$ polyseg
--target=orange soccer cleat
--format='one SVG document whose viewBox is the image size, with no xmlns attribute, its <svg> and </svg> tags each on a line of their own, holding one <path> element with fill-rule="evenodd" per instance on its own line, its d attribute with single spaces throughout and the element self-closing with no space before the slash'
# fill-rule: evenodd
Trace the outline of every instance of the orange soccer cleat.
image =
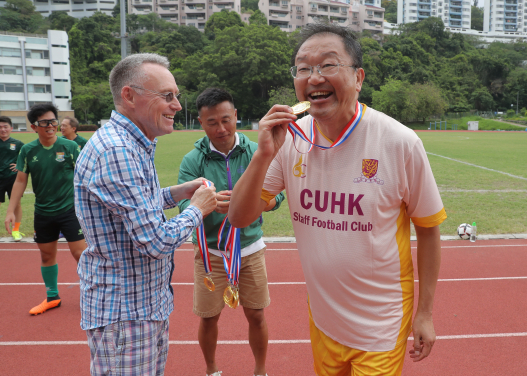
<svg viewBox="0 0 527 376">
<path fill-rule="evenodd" d="M 29 312 L 32 315 L 36 315 L 41 314 L 47 311 L 48 310 L 55 308 L 60 307 L 61 303 L 61 299 L 53 300 L 49 302 L 48 302 L 46 298 L 42 303 L 32 308 Z"/>
</svg>

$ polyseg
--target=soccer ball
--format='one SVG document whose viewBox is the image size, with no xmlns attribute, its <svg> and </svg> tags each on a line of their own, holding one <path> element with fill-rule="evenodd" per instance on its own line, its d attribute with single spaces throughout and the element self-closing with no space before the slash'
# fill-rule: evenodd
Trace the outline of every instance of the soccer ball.
<svg viewBox="0 0 527 376">
<path fill-rule="evenodd" d="M 470 224 L 464 223 L 460 225 L 459 224 L 457 231 L 460 238 L 464 240 L 468 240 L 470 237 L 472 231 L 472 227 Z"/>
</svg>

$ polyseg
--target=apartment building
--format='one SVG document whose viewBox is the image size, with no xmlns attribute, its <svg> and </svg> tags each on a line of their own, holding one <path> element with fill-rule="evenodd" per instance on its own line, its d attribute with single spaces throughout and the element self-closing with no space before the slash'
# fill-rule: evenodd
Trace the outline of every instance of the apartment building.
<svg viewBox="0 0 527 376">
<path fill-rule="evenodd" d="M 381 39 L 383 32 L 384 15 L 385 9 L 380 6 L 380 0 L 354 0 L 350 8 L 350 26 L 353 31 L 362 32 L 366 30 L 370 32 L 375 39 Z"/>
<path fill-rule="evenodd" d="M 219 12 L 224 9 L 241 13 L 241 0 L 127 0 L 129 13 L 136 14 L 147 14 L 153 12 L 157 13 L 162 19 L 181 25 L 194 26 L 200 31 L 204 31 L 206 22 L 213 13 Z"/>
<path fill-rule="evenodd" d="M 516 0 L 486 0 L 484 3 L 484 32 L 524 33 L 527 33 L 527 21 L 524 17 L 524 14 L 527 10 L 527 2 Z"/>
<path fill-rule="evenodd" d="M 118 0 L 31 0 L 35 6 L 37 12 L 40 12 L 44 17 L 48 17 L 52 12 L 61 11 L 66 11 L 70 16 L 79 18 L 92 16 L 94 12 L 99 11 L 111 16 L 114 7 Z M 0 6 L 5 6 L 6 2 L 4 1 L 0 1 Z"/>
<path fill-rule="evenodd" d="M 305 25 L 319 21 L 324 20 L 344 26 L 349 26 L 349 13 L 350 5 L 344 2 L 324 0 L 262 0 L 259 4 L 259 10 L 263 12 L 267 18 L 269 25 L 280 27 L 284 31 L 290 32 L 300 28 Z"/>
<path fill-rule="evenodd" d="M 40 103 L 52 103 L 57 106 L 62 116 L 74 116 L 71 107 L 71 88 L 68 37 L 66 31 L 48 30 L 47 35 L 12 33 L 4 33 L 0 35 L 0 115 L 8 116 L 12 118 L 15 130 L 25 130 L 29 128 L 26 116 L 27 111 L 32 105 Z"/>
<path fill-rule="evenodd" d="M 430 17 L 438 17 L 442 19 L 446 27 L 455 28 L 463 28 L 470 29 L 471 25 L 471 0 L 400 0 L 398 3 L 398 11 L 397 18 L 398 24 L 405 23 L 417 22 Z"/>
</svg>

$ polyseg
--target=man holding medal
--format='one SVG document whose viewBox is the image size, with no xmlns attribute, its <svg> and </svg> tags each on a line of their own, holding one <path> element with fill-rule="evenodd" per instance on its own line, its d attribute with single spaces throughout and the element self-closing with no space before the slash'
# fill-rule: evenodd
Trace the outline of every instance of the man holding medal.
<svg viewBox="0 0 527 376">
<path fill-rule="evenodd" d="M 421 141 L 414 132 L 393 119 L 358 102 L 365 74 L 362 68 L 362 54 L 359 42 L 350 30 L 331 24 L 311 24 L 302 29 L 299 42 L 293 53 L 291 70 L 298 99 L 307 103 L 299 106 L 309 107 L 309 114 L 297 122 L 297 106 L 276 105 L 260 120 L 258 147 L 249 166 L 234 189 L 229 210 L 229 218 L 234 227 L 242 227 L 255 220 L 271 198 L 285 187 L 308 292 L 310 330 L 316 375 L 401 375 L 408 336 L 413 329 L 414 342 L 409 356 L 417 362 L 428 356 L 435 341 L 432 310 L 441 257 L 439 224 L 447 217 Z M 417 261 L 419 272 L 419 299 L 413 323 L 414 278 L 410 241 L 410 218 L 414 224 L 417 237 Z"/>
<path fill-rule="evenodd" d="M 261 217 L 240 229 L 229 229 L 225 220 L 233 187 L 244 172 L 258 145 L 250 141 L 244 134 L 236 132 L 237 113 L 231 94 L 222 89 L 210 88 L 199 94 L 196 103 L 199 114 L 199 122 L 207 135 L 194 144 L 195 148 L 185 156 L 180 167 L 178 185 L 193 180 L 199 177 L 203 177 L 213 182 L 217 190 L 216 197 L 218 204 L 214 212 L 204 219 L 202 231 L 198 230 L 192 234 L 195 247 L 194 280 L 194 313 L 201 318 L 198 334 L 199 341 L 206 363 L 206 375 L 220 376 L 215 356 L 218 334 L 218 320 L 226 302 L 231 308 L 236 308 L 238 301 L 242 306 L 249 325 L 249 341 L 255 360 L 254 375 L 266 375 L 265 364 L 267 350 L 268 332 L 263 309 L 270 304 L 265 263 L 265 244 L 262 238 Z M 223 256 L 229 256 L 229 244 L 238 243 L 236 251 L 241 258 L 239 268 L 238 277 L 230 278 L 230 272 L 237 274 L 230 265 L 232 260 L 226 257 L 225 270 Z M 284 198 L 283 193 L 278 193 L 262 211 L 277 210 Z M 182 200 L 178 205 L 182 212 L 189 204 L 189 200 Z M 239 232 L 237 241 L 233 231 Z M 229 284 L 226 279 L 226 270 L 229 277 Z M 233 237 L 227 236 L 228 231 Z"/>
<path fill-rule="evenodd" d="M 110 85 L 115 106 L 109 121 L 92 136 L 80 154 L 75 172 L 75 209 L 86 238 L 88 246 L 81 256 L 77 270 L 80 280 L 81 328 L 86 331 L 91 358 L 90 375 L 110 375 L 151 376 L 164 374 L 169 346 L 169 316 L 174 306 L 174 294 L 170 283 L 174 267 L 174 252 L 202 222 L 203 218 L 216 208 L 216 198 L 214 186 L 205 187 L 201 178 L 184 184 L 161 188 L 154 162 L 157 137 L 173 132 L 173 117 L 182 107 L 178 100 L 180 93 L 169 67 L 169 60 L 161 55 L 144 53 L 131 55 L 120 61 L 110 72 Z M 176 207 L 181 199 L 190 199 L 190 205 L 178 216 L 167 220 L 163 210 Z"/>
</svg>

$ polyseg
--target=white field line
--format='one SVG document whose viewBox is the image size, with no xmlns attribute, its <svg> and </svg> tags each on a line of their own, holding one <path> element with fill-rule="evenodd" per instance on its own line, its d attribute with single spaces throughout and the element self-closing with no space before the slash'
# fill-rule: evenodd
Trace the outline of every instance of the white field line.
<svg viewBox="0 0 527 376">
<path fill-rule="evenodd" d="M 446 279 L 438 279 L 438 282 L 456 282 L 479 281 L 486 281 L 509 280 L 527 280 L 527 276 L 514 276 L 510 277 L 492 277 L 470 278 Z M 43 286 L 45 283 L 39 282 L 37 283 L 0 283 L 0 286 Z M 268 285 L 305 285 L 305 282 L 268 282 Z M 172 286 L 192 286 L 195 284 L 192 282 L 181 282 L 177 283 L 171 283 Z M 59 283 L 56 285 L 68 286 L 72 286 L 79 285 L 79 282 L 65 282 L 63 283 Z M 414 280 L 417 284 L 420 280 Z"/>
<path fill-rule="evenodd" d="M 527 193 L 527 190 L 514 190 L 510 189 L 496 190 L 478 190 L 458 189 L 445 189 L 439 188 L 440 193 L 441 192 L 453 192 L 458 193 L 456 192 L 467 193 Z"/>
<path fill-rule="evenodd" d="M 455 246 L 442 246 L 441 249 L 453 249 L 474 248 L 490 248 L 513 247 L 527 247 L 527 244 L 505 244 L 503 245 L 489 244 L 487 245 L 477 245 Z M 5 251 L 28 251 L 39 252 L 39 249 L 35 248 L 36 249 L 18 249 L 0 248 L 0 252 Z M 297 248 L 267 248 L 267 251 L 297 251 Z M 194 249 L 178 249 L 174 252 L 194 252 Z M 69 251 L 69 249 L 57 249 L 61 252 Z M 417 249 L 417 247 L 410 247 L 413 249 Z"/>
<path fill-rule="evenodd" d="M 444 156 L 436 154 L 429 152 L 427 152 L 427 154 L 447 159 L 453 161 L 468 165 L 490 171 L 495 172 L 509 176 L 515 178 L 527 181 L 527 177 L 518 176 L 505 172 L 488 168 L 459 160 Z"/>
<path fill-rule="evenodd" d="M 439 340 L 473 339 L 496 338 L 527 337 L 527 332 L 519 332 L 515 333 L 498 333 L 480 334 L 458 335 L 453 335 L 437 336 L 436 339 Z M 87 345 L 87 341 L 6 341 L 4 342 L 0 341 L 0 346 L 36 346 L 65 345 Z M 310 339 L 301 339 L 299 340 L 269 340 L 269 344 L 310 344 Z M 248 340 L 233 340 L 229 341 L 217 341 L 218 345 L 247 345 L 249 344 Z M 169 345 L 199 345 L 198 341 L 169 341 Z M 414 337 L 409 337 L 408 340 L 412 341 Z"/>
</svg>

